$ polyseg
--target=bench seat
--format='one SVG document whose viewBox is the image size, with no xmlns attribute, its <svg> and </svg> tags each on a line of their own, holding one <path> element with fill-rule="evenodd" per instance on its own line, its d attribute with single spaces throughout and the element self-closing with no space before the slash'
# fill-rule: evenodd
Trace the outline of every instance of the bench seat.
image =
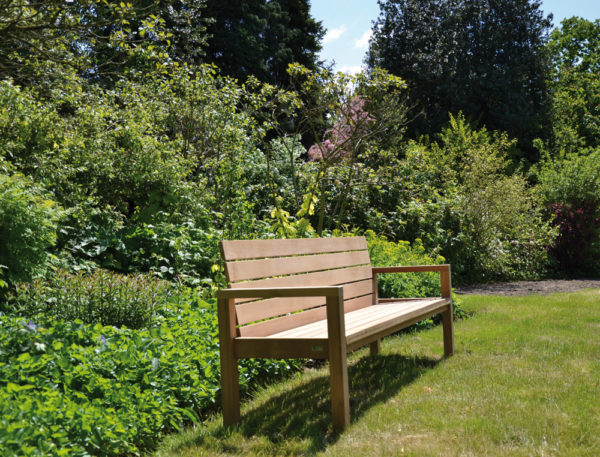
<svg viewBox="0 0 600 457">
<path fill-rule="evenodd" d="M 409 326 L 414 321 L 418 322 L 424 319 L 424 316 L 430 316 L 432 312 L 441 312 L 448 304 L 448 299 L 438 298 L 400 301 L 373 305 L 353 311 L 345 313 L 345 332 L 347 347 L 355 344 L 364 345 L 371 341 L 363 341 L 379 334 L 380 331 L 393 332 Z M 327 320 L 325 319 L 271 335 L 267 338 L 276 339 L 315 338 L 328 338 Z"/>
</svg>

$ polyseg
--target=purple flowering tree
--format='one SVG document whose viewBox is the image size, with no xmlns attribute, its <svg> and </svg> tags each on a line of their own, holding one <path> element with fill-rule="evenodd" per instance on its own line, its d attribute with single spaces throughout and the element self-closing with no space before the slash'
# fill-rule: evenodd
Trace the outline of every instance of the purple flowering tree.
<svg viewBox="0 0 600 457">
<path fill-rule="evenodd" d="M 299 128 L 309 132 L 316 141 L 306 152 L 315 169 L 314 174 L 297 215 L 301 217 L 312 216 L 318 209 L 317 226 L 318 235 L 326 228 L 339 228 L 343 221 L 350 195 L 355 184 L 361 177 L 361 161 L 375 139 L 381 138 L 392 131 L 404 128 L 407 110 L 403 92 L 405 85 L 401 79 L 379 69 L 352 75 L 324 70 L 312 72 L 300 65 L 292 65 L 289 69 L 295 89 L 303 100 L 310 99 L 314 101 L 311 105 L 303 104 L 298 111 L 296 122 Z"/>
</svg>

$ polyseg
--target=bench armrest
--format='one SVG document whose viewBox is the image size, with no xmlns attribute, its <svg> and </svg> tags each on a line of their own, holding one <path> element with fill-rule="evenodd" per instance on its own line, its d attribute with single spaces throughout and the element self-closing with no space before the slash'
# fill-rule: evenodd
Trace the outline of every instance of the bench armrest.
<svg viewBox="0 0 600 457">
<path fill-rule="evenodd" d="M 305 287 L 252 288 L 224 289 L 217 291 L 217 307 L 221 342 L 231 340 L 237 334 L 236 323 L 235 298 L 262 298 L 285 297 L 326 297 L 326 314 L 329 339 L 336 341 L 339 346 L 345 348 L 344 290 L 343 286 L 334 286 L 316 287 L 309 286 Z"/>
<path fill-rule="evenodd" d="M 309 286 L 305 287 L 288 287 L 266 288 L 251 288 L 223 289 L 217 291 L 217 299 L 250 298 L 262 298 L 285 297 L 336 297 L 343 296 L 343 286 L 327 286 L 323 287 L 319 286 Z"/>
<path fill-rule="evenodd" d="M 382 273 L 397 273 L 420 272 L 436 272 L 434 271 L 442 272 L 450 270 L 450 265 L 445 264 L 443 265 L 423 265 L 401 266 L 394 266 L 374 267 L 372 268 L 373 274 Z"/>
<path fill-rule="evenodd" d="M 441 281 L 441 296 L 444 298 L 451 298 L 452 289 L 451 288 L 451 268 L 449 264 L 442 265 L 426 265 L 404 266 L 372 267 L 373 280 L 373 284 L 374 293 L 377 294 L 377 275 L 385 273 L 400 273 L 423 272 L 439 272 Z"/>
</svg>

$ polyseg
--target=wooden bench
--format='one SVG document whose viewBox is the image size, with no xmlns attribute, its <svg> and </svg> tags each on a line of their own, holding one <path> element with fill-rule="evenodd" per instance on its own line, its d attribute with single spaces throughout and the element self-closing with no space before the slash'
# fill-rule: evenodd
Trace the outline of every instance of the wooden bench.
<svg viewBox="0 0 600 457">
<path fill-rule="evenodd" d="M 445 356 L 454 352 L 450 269 L 448 265 L 383 267 L 371 267 L 365 237 L 236 241 L 222 241 L 221 247 L 229 289 L 217 291 L 221 366 L 223 418 L 225 426 L 240 422 L 239 380 L 237 358 L 304 358 L 329 359 L 333 428 L 340 432 L 350 421 L 349 395 L 346 353 L 369 343 L 371 354 L 378 354 L 380 338 L 434 315 L 442 312 L 444 348 Z M 438 271 L 441 277 L 441 296 L 432 298 L 379 299 L 377 293 L 377 275 L 381 273 L 423 272 Z"/>
</svg>

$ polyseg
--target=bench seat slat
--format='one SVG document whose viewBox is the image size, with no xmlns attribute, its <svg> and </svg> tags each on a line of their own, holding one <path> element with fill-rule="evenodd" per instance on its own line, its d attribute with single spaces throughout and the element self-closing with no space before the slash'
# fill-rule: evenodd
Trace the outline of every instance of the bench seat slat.
<svg viewBox="0 0 600 457">
<path fill-rule="evenodd" d="M 388 318 L 381 318 L 376 321 L 372 321 L 368 327 L 358 327 L 353 329 L 347 336 L 347 344 L 350 345 L 367 337 L 383 331 L 389 331 L 389 329 L 396 327 L 401 324 L 422 320 L 419 317 L 431 316 L 436 311 L 441 312 L 449 307 L 449 300 L 441 298 L 432 300 L 427 306 L 417 307 L 407 311 L 401 315 L 395 316 Z"/>
<path fill-rule="evenodd" d="M 234 260 L 242 260 L 256 258 L 285 257 L 284 256 L 348 251 L 353 250 L 363 250 L 368 248 L 364 237 L 348 237 L 346 238 L 330 238 L 296 239 L 254 240 L 228 240 L 222 241 L 222 249 L 223 259 L 227 262 Z"/>
<path fill-rule="evenodd" d="M 308 255 L 292 257 L 284 257 L 245 261 L 227 262 L 226 267 L 229 281 L 233 282 L 302 273 L 325 270 L 342 268 L 360 265 L 366 265 L 370 264 L 369 251 L 363 250 L 361 251 L 355 251 L 315 255 Z"/>
</svg>

